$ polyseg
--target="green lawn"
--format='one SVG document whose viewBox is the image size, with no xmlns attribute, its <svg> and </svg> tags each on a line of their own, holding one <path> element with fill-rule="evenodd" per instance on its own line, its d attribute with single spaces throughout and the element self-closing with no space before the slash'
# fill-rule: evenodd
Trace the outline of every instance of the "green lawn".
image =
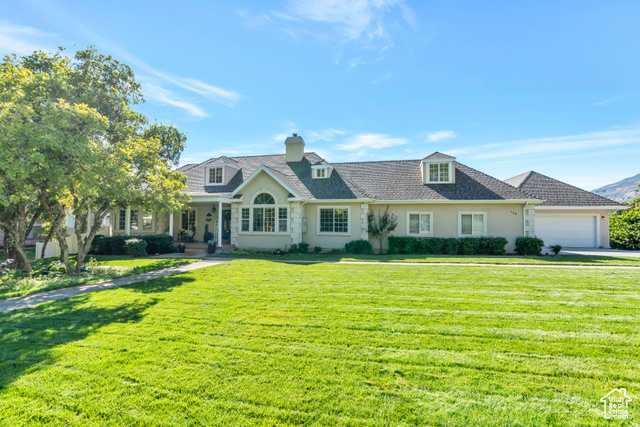
<svg viewBox="0 0 640 427">
<path fill-rule="evenodd" d="M 133 258 L 129 256 L 88 256 L 85 262 L 89 262 L 89 258 L 94 258 L 98 261 L 97 266 L 114 267 L 111 271 L 102 272 L 98 275 L 85 275 L 81 277 L 61 277 L 52 279 L 34 278 L 27 278 L 16 281 L 12 281 L 0 282 L 0 300 L 13 297 L 27 295 L 44 291 L 65 288 L 73 286 L 135 274 L 171 267 L 187 264 L 199 260 L 195 259 L 167 259 Z M 33 264 L 34 270 L 42 262 L 48 262 L 52 259 L 46 259 L 42 261 L 37 261 Z"/>
<path fill-rule="evenodd" d="M 435 263 L 504 264 L 517 265 L 596 265 L 619 266 L 640 266 L 640 258 L 616 256 L 617 257 L 603 256 L 570 255 L 548 256 L 519 256 L 515 255 L 499 256 L 474 256 L 456 255 L 452 256 L 442 255 L 364 255 L 342 254 L 298 254 L 276 255 L 269 253 L 242 253 L 238 254 L 231 252 L 221 253 L 207 256 L 214 258 L 255 259 L 305 261 L 353 261 L 378 262 Z"/>
<path fill-rule="evenodd" d="M 634 270 L 584 270 L 451 266 L 299 265 L 243 260 L 178 275 L 90 294 L 15 312 L 0 313 L 0 418 L 7 425 L 294 425 L 453 425 L 457 426 L 514 425 L 624 425 L 603 419 L 600 398 L 614 387 L 626 387 L 632 397 L 640 395 L 640 273 Z M 637 422 L 640 412 L 635 399 L 630 407 L 632 420 Z"/>
</svg>

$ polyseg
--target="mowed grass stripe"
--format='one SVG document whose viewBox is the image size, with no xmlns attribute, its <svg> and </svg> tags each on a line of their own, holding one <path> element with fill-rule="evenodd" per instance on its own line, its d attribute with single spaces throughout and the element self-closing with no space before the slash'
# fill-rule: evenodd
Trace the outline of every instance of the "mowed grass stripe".
<svg viewBox="0 0 640 427">
<path fill-rule="evenodd" d="M 145 425 L 231 424 L 260 425 L 539 425 L 600 425 L 603 420 L 598 399 L 614 386 L 626 386 L 630 391 L 640 389 L 637 305 L 616 293 L 619 289 L 635 301 L 639 296 L 638 273 L 623 271 L 538 270 L 432 266 L 427 267 L 327 265 L 297 266 L 255 261 L 239 261 L 181 275 L 128 286 L 0 316 L 0 412 L 13 426 L 44 423 L 80 425 L 126 424 Z"/>
</svg>

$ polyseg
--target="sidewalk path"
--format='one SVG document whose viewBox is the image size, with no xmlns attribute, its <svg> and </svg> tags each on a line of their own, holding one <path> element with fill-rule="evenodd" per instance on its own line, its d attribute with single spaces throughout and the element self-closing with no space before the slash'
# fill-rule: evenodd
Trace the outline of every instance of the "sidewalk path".
<svg viewBox="0 0 640 427">
<path fill-rule="evenodd" d="M 68 298 L 87 293 L 99 291 L 106 289 L 178 274 L 210 266 L 225 263 L 229 259 L 209 260 L 203 260 L 180 266 L 167 268 L 129 276 L 72 287 L 42 292 L 29 295 L 0 300 L 0 312 L 8 311 L 23 308 L 32 307 L 43 303 Z"/>
</svg>

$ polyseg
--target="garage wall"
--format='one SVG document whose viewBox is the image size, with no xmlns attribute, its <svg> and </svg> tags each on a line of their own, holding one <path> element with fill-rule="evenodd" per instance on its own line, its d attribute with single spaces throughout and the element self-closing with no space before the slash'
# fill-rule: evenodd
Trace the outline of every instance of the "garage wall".
<svg viewBox="0 0 640 427">
<path fill-rule="evenodd" d="M 545 210 L 536 209 L 535 214 L 537 218 L 544 215 L 593 215 L 599 227 L 599 246 L 603 248 L 610 248 L 609 239 L 609 210 L 597 209 L 592 210 L 558 209 L 551 210 L 543 209 Z M 545 244 L 554 244 L 554 242 L 545 242 Z"/>
</svg>

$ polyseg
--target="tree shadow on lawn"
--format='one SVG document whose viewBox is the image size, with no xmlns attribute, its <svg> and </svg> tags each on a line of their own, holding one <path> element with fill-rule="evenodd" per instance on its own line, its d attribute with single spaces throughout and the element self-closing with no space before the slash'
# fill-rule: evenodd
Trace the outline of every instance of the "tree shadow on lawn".
<svg viewBox="0 0 640 427">
<path fill-rule="evenodd" d="M 83 339 L 105 326 L 116 323 L 136 323 L 143 319 L 146 310 L 163 300 L 159 297 L 153 297 L 149 300 L 129 302 L 118 306 L 91 304 L 92 294 L 85 294 L 72 298 L 39 305 L 35 307 L 0 313 L 0 391 L 19 378 L 23 374 L 55 364 L 57 360 L 52 351 L 55 347 Z M 180 275 L 127 285 L 122 288 L 146 294 L 168 292 L 175 287 L 191 282 L 193 278 Z"/>
</svg>

